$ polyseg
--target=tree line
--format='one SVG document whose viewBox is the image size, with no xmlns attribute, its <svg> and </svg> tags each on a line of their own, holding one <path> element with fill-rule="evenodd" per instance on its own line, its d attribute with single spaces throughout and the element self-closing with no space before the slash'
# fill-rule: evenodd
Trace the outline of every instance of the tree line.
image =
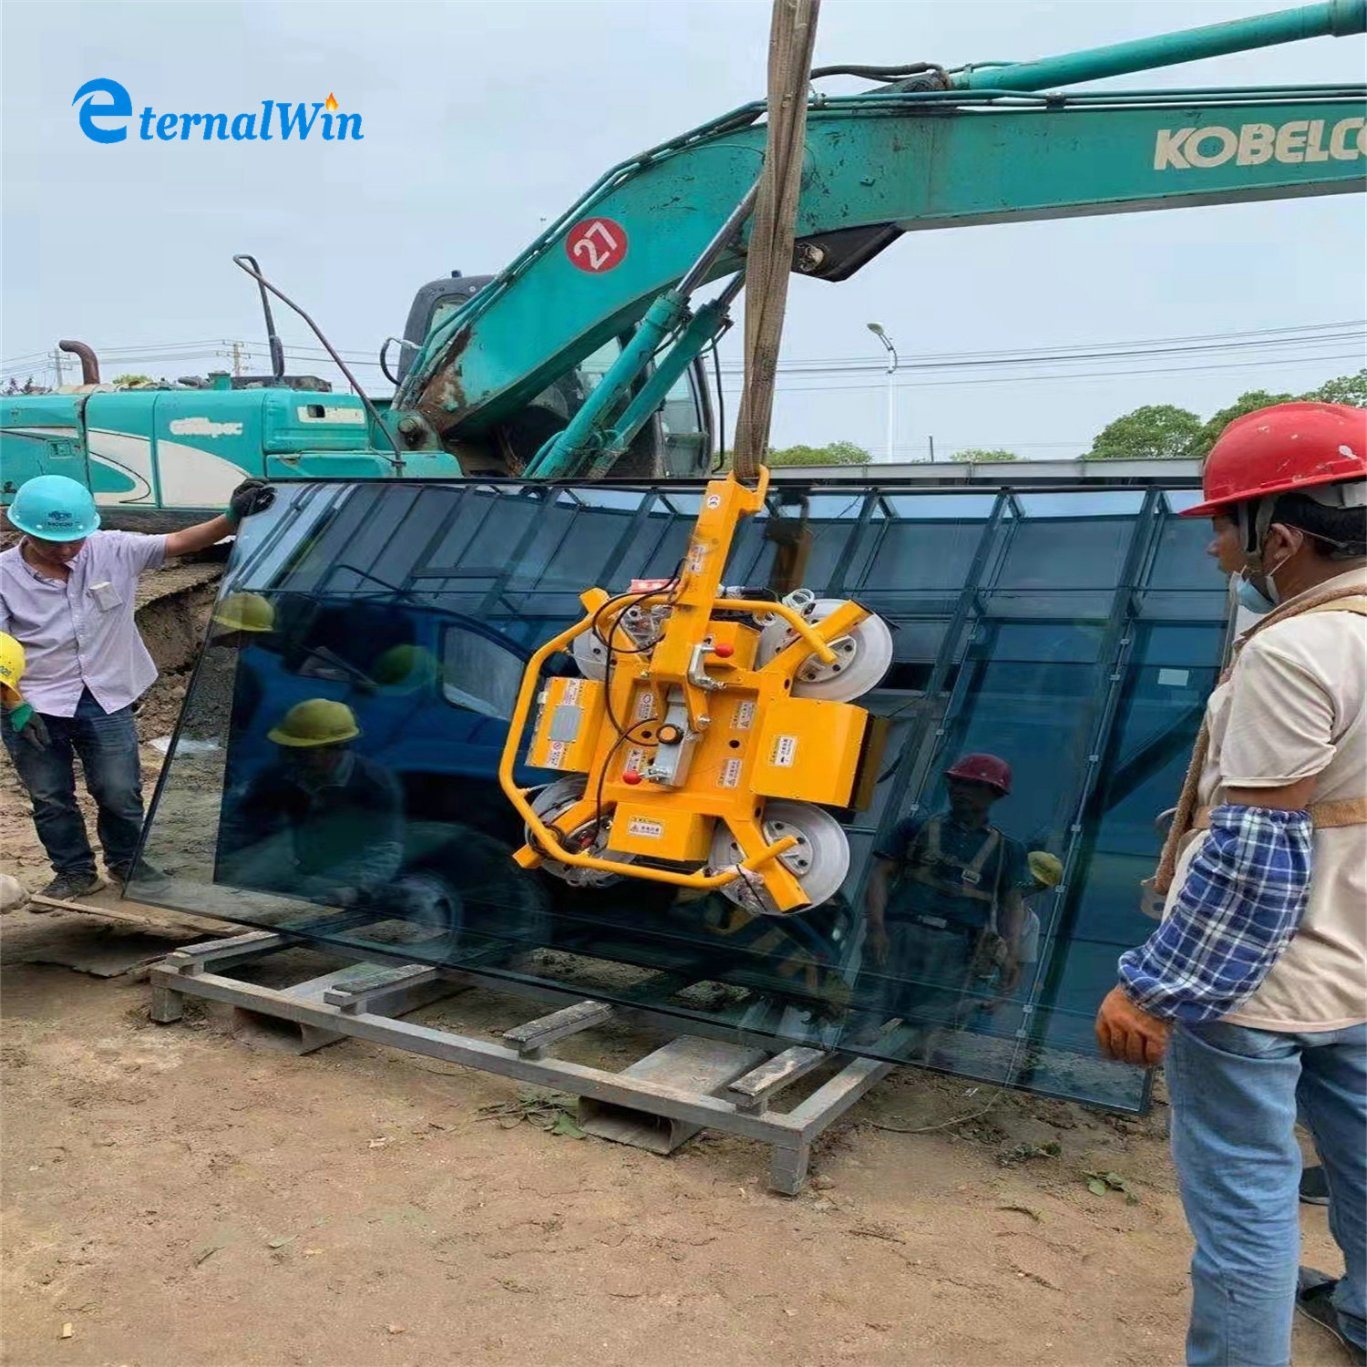
<svg viewBox="0 0 1367 1367">
<path fill-rule="evenodd" d="M 1367 367 L 1352 374 L 1336 377 L 1306 393 L 1249 391 L 1205 419 L 1189 409 L 1169 404 L 1144 405 L 1113 420 L 1097 434 L 1083 460 L 1203 459 L 1229 422 L 1249 412 L 1278 403 L 1301 400 L 1338 403 L 1367 408 Z M 771 465 L 793 466 L 866 464 L 872 460 L 871 452 L 851 441 L 838 441 L 820 447 L 800 445 L 770 450 L 768 460 Z M 1005 448 L 964 448 L 953 453 L 951 460 L 968 463 L 1003 463 L 1022 459 L 1016 452 Z"/>
</svg>

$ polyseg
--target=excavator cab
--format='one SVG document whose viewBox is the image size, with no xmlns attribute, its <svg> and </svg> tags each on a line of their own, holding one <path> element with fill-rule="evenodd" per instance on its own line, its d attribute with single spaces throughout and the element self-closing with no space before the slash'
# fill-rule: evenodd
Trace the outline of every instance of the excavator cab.
<svg viewBox="0 0 1367 1367">
<path fill-rule="evenodd" d="M 710 472 L 716 442 L 710 386 L 701 359 L 696 359 L 671 387 L 657 414 L 638 434 L 614 472 L 620 476 L 694 478 Z M 513 470 L 522 469 L 550 437 L 563 430 L 620 354 L 633 332 L 629 330 L 598 347 L 497 429 L 498 444 Z M 450 276 L 424 284 L 415 294 L 395 360 L 395 373 L 388 378 L 401 385 L 425 337 L 496 278 L 492 276 L 466 277 L 454 270 Z M 651 372 L 648 368 L 637 383 L 644 384 Z"/>
</svg>

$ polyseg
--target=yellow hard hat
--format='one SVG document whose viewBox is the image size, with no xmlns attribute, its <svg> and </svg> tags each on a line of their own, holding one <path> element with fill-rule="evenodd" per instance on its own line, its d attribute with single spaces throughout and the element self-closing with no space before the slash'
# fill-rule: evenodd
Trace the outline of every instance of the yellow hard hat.
<svg viewBox="0 0 1367 1367">
<path fill-rule="evenodd" d="M 301 702 L 292 707 L 275 727 L 268 732 L 268 738 L 279 745 L 297 748 L 310 748 L 339 744 L 357 737 L 360 733 L 354 713 L 346 704 L 328 699 L 316 698 Z"/>
<path fill-rule="evenodd" d="M 25 671 L 26 657 L 22 645 L 13 637 L 5 633 L 0 633 L 0 690 L 17 698 L 21 696 L 19 692 L 19 683 Z"/>
<path fill-rule="evenodd" d="M 226 629 L 245 632 L 260 633 L 271 631 L 274 627 L 275 611 L 270 601 L 261 595 L 253 592 L 234 592 L 226 595 L 217 605 L 213 613 L 212 620 L 215 624 Z"/>
<path fill-rule="evenodd" d="M 1048 887 L 1058 887 L 1063 876 L 1063 865 L 1061 860 L 1052 853 L 1041 850 L 1030 851 L 1027 857 L 1027 863 L 1031 874 L 1036 881 Z"/>
<path fill-rule="evenodd" d="M 404 690 L 410 690 L 435 682 L 440 672 L 436 658 L 428 648 L 412 644 L 400 644 L 387 649 L 376 658 L 371 670 L 374 681 L 382 686 Z"/>
</svg>

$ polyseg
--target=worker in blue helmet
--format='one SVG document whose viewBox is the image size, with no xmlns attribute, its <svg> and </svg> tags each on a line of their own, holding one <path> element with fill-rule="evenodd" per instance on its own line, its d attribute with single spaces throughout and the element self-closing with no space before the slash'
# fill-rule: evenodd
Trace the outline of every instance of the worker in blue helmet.
<svg viewBox="0 0 1367 1367">
<path fill-rule="evenodd" d="M 245 480 L 234 489 L 224 514 L 167 536 L 101 530 L 101 516 L 88 488 L 63 475 L 42 475 L 24 482 L 7 510 L 10 524 L 23 535 L 18 545 L 0 554 L 0 630 L 16 639 L 26 654 L 25 698 L 42 725 L 19 729 L 8 714 L 0 716 L 0 736 L 31 799 L 35 826 L 55 873 L 43 895 L 66 900 L 99 888 L 94 853 L 76 800 L 74 759 L 80 757 L 87 787 L 96 804 L 98 836 L 110 876 L 125 882 L 133 871 L 143 818 L 138 742 L 132 707 L 157 677 L 156 667 L 136 629 L 134 613 L 139 575 L 160 567 L 167 558 L 197 552 L 232 534 L 242 517 L 268 504 L 274 493 L 260 480 Z"/>
</svg>

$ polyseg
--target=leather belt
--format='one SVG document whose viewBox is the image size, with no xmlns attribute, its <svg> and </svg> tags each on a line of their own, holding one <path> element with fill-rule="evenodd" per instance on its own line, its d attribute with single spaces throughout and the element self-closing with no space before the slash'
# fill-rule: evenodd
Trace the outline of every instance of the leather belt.
<svg viewBox="0 0 1367 1367">
<path fill-rule="evenodd" d="M 1367 798 L 1350 798 L 1312 803 L 1307 809 L 1313 826 L 1317 828 L 1339 828 L 1367 823 Z M 1192 825 L 1192 829 L 1209 829 L 1212 807 L 1197 808 Z"/>
</svg>

